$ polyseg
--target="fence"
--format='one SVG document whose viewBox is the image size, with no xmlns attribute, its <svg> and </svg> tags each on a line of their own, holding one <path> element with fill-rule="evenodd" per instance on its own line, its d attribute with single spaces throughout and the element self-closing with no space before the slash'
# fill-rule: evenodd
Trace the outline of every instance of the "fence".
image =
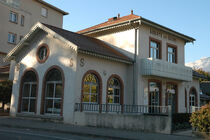
<svg viewBox="0 0 210 140">
<path fill-rule="evenodd" d="M 192 113 L 197 111 L 201 109 L 201 107 L 193 106 L 192 105 L 189 109 L 189 112 Z"/>
<path fill-rule="evenodd" d="M 140 105 L 129 105 L 111 104 L 103 104 L 85 103 L 76 103 L 75 106 L 75 111 L 93 112 L 106 113 L 115 113 L 132 114 L 157 114 L 168 115 L 170 113 L 171 109 L 171 107 L 169 106 L 158 106 Z"/>
</svg>

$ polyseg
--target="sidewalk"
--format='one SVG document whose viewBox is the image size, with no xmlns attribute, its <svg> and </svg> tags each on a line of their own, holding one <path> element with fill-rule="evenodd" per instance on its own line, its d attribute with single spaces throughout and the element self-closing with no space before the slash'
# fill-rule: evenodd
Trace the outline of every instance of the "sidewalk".
<svg viewBox="0 0 210 140">
<path fill-rule="evenodd" d="M 169 140 L 167 139 L 174 140 L 180 139 L 185 140 L 197 140 L 202 138 L 199 138 L 187 135 L 169 135 L 154 133 L 150 133 L 133 131 L 117 130 L 119 129 L 103 128 L 89 127 L 70 125 L 61 123 L 49 122 L 39 120 L 24 118 L 1 117 L 0 118 L 0 126 L 5 127 L 31 129 L 43 131 L 59 132 L 64 133 L 68 133 L 76 135 L 90 136 L 99 137 L 110 139 L 114 139 L 139 140 L 151 140 L 155 139 L 160 140 L 158 139 L 165 140 Z"/>
</svg>

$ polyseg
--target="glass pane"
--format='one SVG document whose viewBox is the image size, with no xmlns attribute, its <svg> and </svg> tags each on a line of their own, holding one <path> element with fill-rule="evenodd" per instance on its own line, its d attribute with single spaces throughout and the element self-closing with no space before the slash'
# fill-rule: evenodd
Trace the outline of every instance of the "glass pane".
<svg viewBox="0 0 210 140">
<path fill-rule="evenodd" d="M 90 86 L 86 84 L 84 84 L 83 92 L 85 93 L 89 93 L 90 91 Z"/>
<path fill-rule="evenodd" d="M 56 99 L 57 98 L 61 98 L 62 96 L 62 90 L 63 92 L 62 84 L 56 84 L 56 88 L 55 91 L 56 89 L 55 94 Z"/>
<path fill-rule="evenodd" d="M 120 99 L 119 96 L 115 96 L 114 99 L 114 103 L 120 103 Z"/>
<path fill-rule="evenodd" d="M 113 96 L 109 95 L 108 96 L 108 103 L 113 103 Z"/>
<path fill-rule="evenodd" d="M 55 69 L 53 69 L 48 72 L 46 80 L 49 81 L 62 81 L 62 77 L 61 72 L 57 69 L 53 68 Z"/>
<path fill-rule="evenodd" d="M 97 101 L 97 95 L 91 95 L 91 102 L 92 102 L 96 103 Z"/>
<path fill-rule="evenodd" d="M 153 58 L 154 58 L 153 49 L 154 48 L 150 48 L 150 57 Z"/>
<path fill-rule="evenodd" d="M 91 88 L 91 93 L 97 93 L 97 86 L 96 85 L 92 85 Z"/>
<path fill-rule="evenodd" d="M 23 93 L 22 97 L 29 97 L 30 89 L 30 85 L 28 84 L 24 84 L 23 89 Z"/>
<path fill-rule="evenodd" d="M 118 89 L 113 90 L 115 91 L 115 95 L 119 95 L 120 94 L 120 90 Z"/>
<path fill-rule="evenodd" d="M 86 84 L 87 83 L 97 84 L 97 80 L 96 76 L 92 74 L 88 74 L 85 78 L 84 80 Z"/>
<path fill-rule="evenodd" d="M 151 40 L 150 45 L 151 47 L 156 48 L 157 47 L 157 43 L 152 41 Z"/>
<path fill-rule="evenodd" d="M 28 99 L 24 99 L 22 100 L 22 104 L 21 111 L 24 112 L 28 112 L 28 108 L 29 100 Z"/>
<path fill-rule="evenodd" d="M 41 47 L 39 50 L 39 58 L 40 60 L 44 60 L 47 55 L 47 48 L 45 47 Z"/>
<path fill-rule="evenodd" d="M 36 76 L 34 72 L 32 71 L 28 71 L 24 76 L 24 82 L 36 82 L 37 80 L 36 81 Z"/>
<path fill-rule="evenodd" d="M 113 95 L 114 93 L 114 89 L 112 88 L 108 88 L 108 95 Z"/>
<path fill-rule="evenodd" d="M 53 97 L 54 89 L 54 84 L 52 83 L 48 83 L 47 86 L 47 90 L 46 97 Z"/>
<path fill-rule="evenodd" d="M 58 100 L 54 100 L 54 106 L 53 113 L 56 114 L 60 114 L 61 110 L 61 100 L 59 98 Z"/>
<path fill-rule="evenodd" d="M 31 97 L 36 97 L 36 85 L 34 83 L 31 87 Z"/>
<path fill-rule="evenodd" d="M 46 99 L 45 102 L 45 113 L 52 113 L 53 111 L 53 100 L 50 100 Z"/>
<path fill-rule="evenodd" d="M 172 53 L 173 52 L 173 48 L 168 47 L 168 52 Z"/>
<path fill-rule="evenodd" d="M 30 108 L 29 112 L 35 112 L 35 99 L 31 99 L 30 102 L 30 107 L 29 110 Z"/>
<path fill-rule="evenodd" d="M 83 102 L 90 102 L 90 98 L 89 100 L 90 96 L 89 94 L 84 94 L 83 97 Z"/>
<path fill-rule="evenodd" d="M 156 49 L 153 49 L 153 54 L 154 52 L 153 57 L 153 58 L 157 58 L 157 53 Z"/>
</svg>

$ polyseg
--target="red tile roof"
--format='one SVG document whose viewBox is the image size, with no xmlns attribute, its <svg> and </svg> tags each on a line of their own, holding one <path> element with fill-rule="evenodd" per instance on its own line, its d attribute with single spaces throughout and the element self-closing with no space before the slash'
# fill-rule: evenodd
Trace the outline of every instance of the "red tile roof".
<svg viewBox="0 0 210 140">
<path fill-rule="evenodd" d="M 77 33 L 82 33 L 92 30 L 99 28 L 100 28 L 112 25 L 119 23 L 121 23 L 127 21 L 137 19 L 141 17 L 137 15 L 135 15 L 131 13 L 131 14 L 126 16 L 120 17 L 115 17 L 108 19 L 109 20 L 105 22 L 91 27 L 78 31 Z"/>
</svg>

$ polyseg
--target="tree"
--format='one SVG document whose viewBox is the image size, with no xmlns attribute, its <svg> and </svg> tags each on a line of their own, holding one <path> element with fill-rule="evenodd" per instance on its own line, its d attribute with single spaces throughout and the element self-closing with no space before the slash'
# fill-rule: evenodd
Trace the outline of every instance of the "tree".
<svg viewBox="0 0 210 140">
<path fill-rule="evenodd" d="M 203 107 L 199 110 L 193 113 L 192 114 L 191 119 L 190 117 L 190 121 L 193 127 L 197 129 L 198 131 L 207 133 L 210 137 L 210 103 L 204 106 L 201 106 Z"/>
<path fill-rule="evenodd" d="M 210 73 L 205 71 L 201 68 L 198 69 L 194 68 L 192 69 L 194 70 L 200 74 L 201 74 L 207 77 L 207 79 L 201 79 L 200 77 L 199 81 L 201 82 L 202 81 L 210 81 Z"/>
<path fill-rule="evenodd" d="M 11 99 L 12 87 L 12 82 L 8 80 L 4 81 L 1 81 L 0 84 L 0 102 L 2 102 L 2 107 L 4 111 L 4 108 L 5 104 L 9 103 Z"/>
</svg>

